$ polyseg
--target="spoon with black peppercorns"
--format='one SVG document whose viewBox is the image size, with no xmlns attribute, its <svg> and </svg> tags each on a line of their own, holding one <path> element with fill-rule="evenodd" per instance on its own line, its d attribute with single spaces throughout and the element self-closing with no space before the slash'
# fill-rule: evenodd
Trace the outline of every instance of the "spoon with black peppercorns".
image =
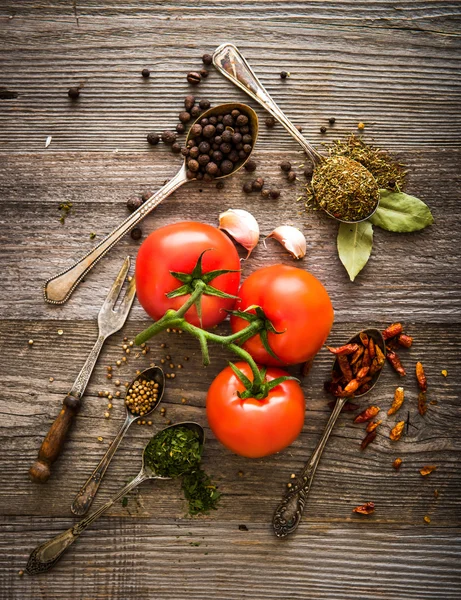
<svg viewBox="0 0 461 600">
<path fill-rule="evenodd" d="M 135 420 L 144 419 L 154 412 L 162 400 L 165 384 L 165 377 L 163 371 L 160 367 L 155 366 L 142 371 L 131 383 L 127 389 L 125 400 L 126 416 L 125 420 L 117 435 L 112 442 L 98 465 L 77 494 L 71 506 L 72 513 L 78 516 L 86 515 L 95 497 L 107 469 L 116 451 L 127 431 Z"/>
<path fill-rule="evenodd" d="M 181 148 L 181 152 L 184 157 L 184 164 L 176 175 L 137 209 L 122 223 L 79 261 L 56 276 L 47 280 L 44 286 L 44 298 L 46 302 L 59 305 L 66 302 L 76 287 L 96 263 L 127 233 L 132 229 L 152 210 L 161 202 L 188 181 L 201 180 L 207 182 L 227 177 L 240 169 L 250 157 L 258 134 L 258 118 L 254 110 L 245 104 L 235 103 L 226 103 L 206 110 L 192 125 L 188 134 L 185 147 Z"/>
</svg>

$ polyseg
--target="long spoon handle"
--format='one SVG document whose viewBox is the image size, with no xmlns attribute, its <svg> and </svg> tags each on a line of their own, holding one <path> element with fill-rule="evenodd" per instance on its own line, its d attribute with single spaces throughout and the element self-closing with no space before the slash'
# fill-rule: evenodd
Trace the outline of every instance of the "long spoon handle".
<svg viewBox="0 0 461 600">
<path fill-rule="evenodd" d="M 275 535 L 281 538 L 285 537 L 296 530 L 300 522 L 304 508 L 321 456 L 338 417 L 347 399 L 348 398 L 338 398 L 326 426 L 321 438 L 310 458 L 290 489 L 286 494 L 277 508 L 273 517 L 273 526 Z"/>
<path fill-rule="evenodd" d="M 298 141 L 314 164 L 321 162 L 323 158 L 307 140 L 301 134 L 278 106 L 261 83 L 239 50 L 233 44 L 225 43 L 217 48 L 213 55 L 213 64 L 220 72 L 249 95 L 260 104 L 279 121 L 292 136 Z"/>
<path fill-rule="evenodd" d="M 96 511 L 72 527 L 34 549 L 29 558 L 26 568 L 27 573 L 32 575 L 44 572 L 49 570 L 58 562 L 61 557 L 87 527 L 100 516 L 118 500 L 149 477 L 142 470 L 133 480 L 122 489 L 111 499 L 103 505 Z"/>
<path fill-rule="evenodd" d="M 76 496 L 71 506 L 72 513 L 78 516 L 82 516 L 87 513 L 96 495 L 105 473 L 117 449 L 131 424 L 136 418 L 132 415 L 127 415 L 126 419 L 124 423 L 103 457 L 93 472 L 82 487 Z"/>
<path fill-rule="evenodd" d="M 87 254 L 72 266 L 56 276 L 49 279 L 44 285 L 44 298 L 46 302 L 53 304 L 64 304 L 80 282 L 100 259 L 104 257 L 115 244 L 161 202 L 187 181 L 185 165 L 183 165 L 179 172 L 165 185 L 152 196 Z"/>
</svg>

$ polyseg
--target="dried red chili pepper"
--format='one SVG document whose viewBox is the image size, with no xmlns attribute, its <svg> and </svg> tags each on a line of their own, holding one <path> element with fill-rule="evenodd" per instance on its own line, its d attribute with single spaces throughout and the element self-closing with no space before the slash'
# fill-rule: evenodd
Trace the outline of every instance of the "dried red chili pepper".
<svg viewBox="0 0 461 600">
<path fill-rule="evenodd" d="M 391 431 L 390 434 L 390 439 L 393 441 L 399 441 L 403 433 L 405 424 L 405 421 L 399 421 L 394 427 Z"/>
<path fill-rule="evenodd" d="M 372 502 L 366 502 L 365 504 L 358 506 L 353 509 L 353 512 L 357 513 L 362 514 L 368 515 L 374 512 L 375 508 L 375 504 Z"/>
<path fill-rule="evenodd" d="M 379 345 L 376 344 L 375 346 L 376 358 L 380 367 L 381 367 L 384 365 L 385 361 L 385 356 Z"/>
<path fill-rule="evenodd" d="M 347 382 L 351 381 L 353 379 L 353 375 L 346 355 L 341 355 L 341 354 L 337 356 L 337 358 L 338 364 Z"/>
<path fill-rule="evenodd" d="M 355 364 L 362 355 L 364 351 L 364 347 L 363 346 L 359 346 L 357 350 L 353 355 L 351 358 L 350 362 L 351 366 Z"/>
<path fill-rule="evenodd" d="M 421 391 L 418 395 L 418 409 L 419 413 L 423 416 L 426 414 L 427 410 L 427 401 L 426 392 Z"/>
<path fill-rule="evenodd" d="M 402 460 L 401 458 L 396 458 L 393 463 L 393 465 L 394 469 L 399 470 L 403 461 Z"/>
<path fill-rule="evenodd" d="M 364 383 L 366 384 L 361 385 L 359 389 L 357 390 L 358 392 L 357 396 L 358 395 L 362 395 L 368 391 L 371 387 L 368 383 Z"/>
<path fill-rule="evenodd" d="M 371 405 L 368 407 L 354 419 L 354 423 L 362 423 L 367 421 L 373 418 L 379 413 L 380 409 L 380 408 L 376 406 Z"/>
<path fill-rule="evenodd" d="M 392 404 L 387 413 L 389 416 L 396 413 L 400 408 L 402 405 L 404 401 L 404 389 L 401 387 L 397 387 L 394 394 L 394 399 Z"/>
<path fill-rule="evenodd" d="M 373 432 L 382 422 L 382 420 L 378 420 L 380 421 L 373 421 L 369 423 L 368 424 L 366 430 L 369 434 L 369 432 Z"/>
<path fill-rule="evenodd" d="M 364 347 L 368 347 L 369 342 L 369 338 L 367 334 L 363 332 L 360 332 L 359 336 L 362 344 L 363 344 Z"/>
<path fill-rule="evenodd" d="M 417 361 L 416 366 L 416 376 L 418 383 L 419 389 L 423 392 L 427 391 L 427 380 L 422 363 Z"/>
<path fill-rule="evenodd" d="M 361 367 L 371 366 L 371 362 L 368 348 L 367 347 L 364 351 L 363 358 L 361 363 Z"/>
<path fill-rule="evenodd" d="M 357 390 L 360 385 L 360 381 L 356 379 L 352 379 L 346 386 L 344 389 L 344 393 L 348 395 L 352 394 Z"/>
<path fill-rule="evenodd" d="M 358 344 L 349 344 L 339 347 L 333 347 L 327 346 L 327 349 L 332 353 L 336 355 L 344 354 L 345 355 L 353 354 L 354 353 L 358 350 L 359 346 Z"/>
<path fill-rule="evenodd" d="M 356 376 L 357 379 L 362 380 L 365 378 L 368 373 L 370 369 L 370 367 L 368 366 L 362 366 L 360 370 L 358 372 Z"/>
<path fill-rule="evenodd" d="M 377 434 L 378 433 L 374 430 L 370 432 L 369 432 L 362 441 L 361 444 L 361 450 L 363 450 L 376 438 Z"/>
<path fill-rule="evenodd" d="M 401 346 L 407 348 L 411 347 L 413 343 L 413 338 L 410 336 L 406 334 L 403 333 L 399 335 L 397 339 L 397 343 Z"/>
<path fill-rule="evenodd" d="M 402 324 L 400 323 L 394 323 L 381 332 L 385 341 L 396 336 L 401 333 L 402 333 L 403 329 Z"/>
<path fill-rule="evenodd" d="M 373 338 L 370 337 L 368 346 L 369 354 L 371 360 L 374 359 L 376 354 L 375 349 L 375 344 Z"/>
<path fill-rule="evenodd" d="M 348 401 L 346 401 L 343 407 L 342 411 L 347 412 L 355 412 L 360 406 L 357 404 L 352 403 Z M 332 401 L 328 403 L 328 406 L 333 410 L 336 404 L 336 401 Z"/>
<path fill-rule="evenodd" d="M 399 375 L 404 376 L 406 375 L 406 372 L 400 361 L 400 359 L 397 354 L 393 351 L 389 349 L 386 356 L 389 362 L 394 369 Z"/>
<path fill-rule="evenodd" d="M 424 466 L 420 471 L 420 473 L 422 476 L 426 476 L 433 472 L 433 471 L 437 469 L 437 466 L 433 465 L 426 465 L 428 466 Z"/>
</svg>

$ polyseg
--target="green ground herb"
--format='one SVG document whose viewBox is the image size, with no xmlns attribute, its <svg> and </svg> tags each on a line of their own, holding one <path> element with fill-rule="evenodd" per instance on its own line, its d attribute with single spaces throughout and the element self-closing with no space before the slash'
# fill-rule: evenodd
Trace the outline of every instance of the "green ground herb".
<svg viewBox="0 0 461 600">
<path fill-rule="evenodd" d="M 144 450 L 144 459 L 145 465 L 151 469 L 158 475 L 162 477 L 177 477 L 196 468 L 201 460 L 202 447 L 197 432 L 184 427 L 171 427 L 160 432 L 154 436 Z"/>
<path fill-rule="evenodd" d="M 201 513 L 207 513 L 211 510 L 216 510 L 220 499 L 221 494 L 212 482 L 210 478 L 201 468 L 190 472 L 183 476 L 182 487 L 186 499 L 189 503 L 189 514 L 194 515 Z"/>
<path fill-rule="evenodd" d="M 366 218 L 373 212 L 377 205 L 380 197 L 378 185 L 372 174 L 362 164 L 343 156 L 331 156 L 315 168 L 312 179 L 312 187 L 316 200 L 320 206 L 333 216 L 345 221 L 355 222 Z"/>
</svg>

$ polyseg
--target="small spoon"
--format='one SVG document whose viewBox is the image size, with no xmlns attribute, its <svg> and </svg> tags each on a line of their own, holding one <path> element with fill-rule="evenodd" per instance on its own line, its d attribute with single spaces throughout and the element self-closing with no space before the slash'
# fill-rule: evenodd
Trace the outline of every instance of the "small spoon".
<svg viewBox="0 0 461 600">
<path fill-rule="evenodd" d="M 150 212 L 177 189 L 186 183 L 196 180 L 187 178 L 186 171 L 186 156 L 183 165 L 175 176 L 128 217 L 114 230 L 100 242 L 88 253 L 70 267 L 45 282 L 43 290 L 45 301 L 52 304 L 62 304 L 67 301 L 77 286 L 99 260 L 103 258 L 115 244 Z M 252 134 L 252 150 L 248 156 L 237 163 L 231 173 L 214 178 L 215 180 L 223 179 L 232 175 L 243 167 L 250 157 L 254 148 L 258 133 L 258 118 L 254 110 L 245 104 L 235 103 L 226 103 L 211 108 L 203 112 L 192 125 L 197 123 L 202 119 L 227 113 L 237 109 L 249 118 Z M 190 129 L 185 143 L 190 140 Z"/>
<path fill-rule="evenodd" d="M 124 423 L 103 457 L 93 472 L 77 494 L 71 506 L 72 513 L 78 516 L 82 516 L 87 513 L 94 499 L 107 469 L 119 445 L 132 423 L 141 418 L 144 419 L 153 413 L 161 402 L 163 396 L 165 384 L 165 377 L 163 371 L 160 367 L 150 367 L 139 374 L 131 383 L 127 390 L 132 389 L 136 381 L 146 379 L 159 384 L 157 401 L 150 411 L 143 415 L 134 415 L 125 403 L 126 413 L 126 418 Z"/>
<path fill-rule="evenodd" d="M 326 160 L 306 139 L 283 112 L 276 103 L 261 83 L 244 57 L 235 45 L 228 43 L 224 43 L 216 49 L 213 55 L 213 64 L 221 73 L 260 104 L 266 110 L 276 118 L 290 134 L 303 148 L 315 167 Z M 337 217 L 322 206 L 321 207 L 331 218 L 343 223 L 358 223 L 369 219 L 379 207 L 379 198 L 369 214 L 359 220 L 351 221 L 344 220 Z M 352 159 L 346 159 L 363 169 L 363 165 Z M 378 187 L 376 183 L 376 192 Z"/>
<path fill-rule="evenodd" d="M 295 531 L 299 525 L 307 498 L 323 451 L 340 413 L 345 404 L 352 397 L 338 397 L 324 431 L 316 447 L 308 461 L 278 506 L 273 517 L 273 527 L 276 536 L 282 538 Z M 372 328 L 358 333 L 351 338 L 347 343 L 360 343 L 360 333 L 366 333 L 380 347 L 385 357 L 386 353 L 385 342 L 379 330 Z M 353 395 L 355 399 L 361 398 L 373 389 L 379 379 L 382 369 L 379 369 L 369 383 L 370 387 L 365 393 Z M 337 366 L 337 358 L 331 370 L 334 374 Z"/>
<path fill-rule="evenodd" d="M 143 453 L 142 466 L 141 470 L 135 478 L 123 488 L 111 499 L 93 513 L 72 527 L 48 541 L 42 544 L 33 550 L 29 558 L 26 568 L 26 572 L 31 575 L 49 571 L 58 561 L 71 544 L 75 542 L 82 532 L 118 500 L 127 494 L 144 481 L 150 479 L 172 479 L 169 477 L 162 477 L 158 475 L 145 464 L 144 458 L 146 447 Z M 160 431 L 156 435 L 168 429 L 180 427 L 185 427 L 197 433 L 202 452 L 205 439 L 204 429 L 199 424 L 192 422 L 185 422 L 172 425 Z"/>
</svg>

